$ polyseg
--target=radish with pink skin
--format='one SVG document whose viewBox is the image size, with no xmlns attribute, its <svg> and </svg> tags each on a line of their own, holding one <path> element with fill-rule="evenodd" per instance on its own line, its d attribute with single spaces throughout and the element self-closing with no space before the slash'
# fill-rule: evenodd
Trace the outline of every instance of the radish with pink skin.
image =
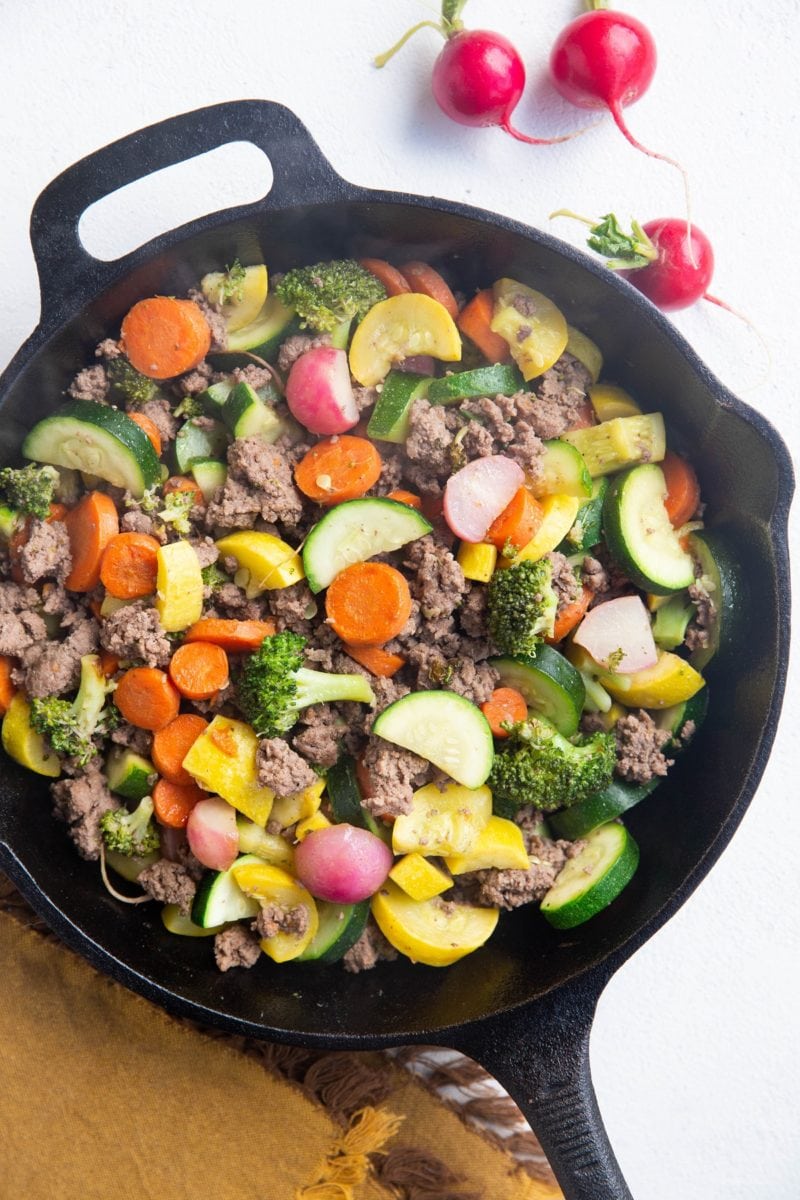
<svg viewBox="0 0 800 1200">
<path fill-rule="evenodd" d="M 617 673 L 630 674 L 653 666 L 657 663 L 658 654 L 648 613 L 640 597 L 626 596 L 604 602 L 590 609 L 573 635 L 573 643 L 584 648 L 599 666 Z"/>
<path fill-rule="evenodd" d="M 380 838 L 365 829 L 342 823 L 308 833 L 295 850 L 295 869 L 298 878 L 314 897 L 336 903 L 357 903 L 374 894 L 384 883 L 393 862 L 391 850 Z"/>
<path fill-rule="evenodd" d="M 493 455 L 473 460 L 449 478 L 445 488 L 443 509 L 446 522 L 453 533 L 464 541 L 475 543 L 482 541 L 492 523 L 508 505 L 525 480 L 524 471 L 515 461 L 502 455 Z"/>
<path fill-rule="evenodd" d="M 300 356 L 293 364 L 286 382 L 285 395 L 290 412 L 309 432 L 324 435 L 345 433 L 358 423 L 359 415 L 352 387 L 346 351 L 330 346 L 321 346 L 309 350 Z"/>
<path fill-rule="evenodd" d="M 225 801 L 217 797 L 210 797 L 197 802 L 189 816 L 186 829 L 190 849 L 194 855 L 204 866 L 217 871 L 227 870 L 238 857 L 239 842 L 235 810 Z"/>
</svg>

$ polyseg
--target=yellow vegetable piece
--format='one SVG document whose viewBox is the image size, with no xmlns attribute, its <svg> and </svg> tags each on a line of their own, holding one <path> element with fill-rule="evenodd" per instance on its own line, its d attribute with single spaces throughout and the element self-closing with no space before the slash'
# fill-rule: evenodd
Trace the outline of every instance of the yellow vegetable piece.
<svg viewBox="0 0 800 1200">
<path fill-rule="evenodd" d="M 197 925 L 187 916 L 182 913 L 177 904 L 168 904 L 161 909 L 161 918 L 165 927 L 169 932 L 180 936 L 197 937 L 204 937 L 213 936 L 224 928 L 224 925 L 205 928 Z"/>
<path fill-rule="evenodd" d="M 201 618 L 203 603 L 203 583 L 199 559 L 192 545 L 185 539 L 159 547 L 157 558 L 157 588 L 155 604 L 161 625 L 166 632 L 180 632 Z"/>
<path fill-rule="evenodd" d="M 417 852 L 424 856 L 438 856 L 464 852 L 469 849 L 491 816 L 492 802 L 491 791 L 485 786 L 471 789 L 454 782 L 448 782 L 442 791 L 435 783 L 425 785 L 413 794 L 411 812 L 397 817 L 392 829 L 392 849 L 397 854 Z"/>
<path fill-rule="evenodd" d="M 266 532 L 250 531 L 240 531 L 222 538 L 216 543 L 221 555 L 234 557 L 239 565 L 235 578 L 238 585 L 245 588 L 247 597 L 251 599 L 267 590 L 284 589 L 305 578 L 301 557 L 290 545 L 279 538 Z"/>
<path fill-rule="evenodd" d="M 527 381 L 540 375 L 553 366 L 567 346 L 568 334 L 566 320 L 558 308 L 543 294 L 512 279 L 504 278 L 494 283 L 494 313 L 490 328 L 507 342 L 512 356 Z"/>
<path fill-rule="evenodd" d="M 237 884 L 244 893 L 267 905 L 275 906 L 286 911 L 299 907 L 305 908 L 308 917 L 306 929 L 301 933 L 279 932 L 268 938 L 262 938 L 260 944 L 263 951 L 276 962 L 284 962 L 295 958 L 305 950 L 317 932 L 319 920 L 315 901 L 304 886 L 281 868 L 267 864 L 247 863 L 238 867 L 234 863 L 231 872 Z"/>
<path fill-rule="evenodd" d="M 408 895 L 413 899 L 419 901 L 429 900 L 452 887 L 454 882 L 441 867 L 415 851 L 399 859 L 389 872 L 389 877 Z"/>
<path fill-rule="evenodd" d="M 3 718 L 1 736 L 3 749 L 14 761 L 38 774 L 56 779 L 61 773 L 61 766 L 59 758 L 47 745 L 42 735 L 32 728 L 30 721 L 30 705 L 23 692 L 17 692 L 13 697 Z"/>
<path fill-rule="evenodd" d="M 502 566 L 513 565 L 525 560 L 536 561 L 559 545 L 574 524 L 581 502 L 581 498 L 564 494 L 553 494 L 541 498 L 539 502 L 542 508 L 542 520 L 538 530 L 529 543 L 511 560 L 499 560 Z"/>
<path fill-rule="evenodd" d="M 256 765 L 257 737 L 250 725 L 218 714 L 193 744 L 183 762 L 184 767 L 200 786 L 224 799 L 245 816 L 260 826 L 265 826 L 273 807 L 274 791 L 258 783 Z"/>
<path fill-rule="evenodd" d="M 458 552 L 457 560 L 466 578 L 472 580 L 485 583 L 490 580 L 496 566 L 498 554 L 497 548 L 489 543 L 477 543 L 461 542 Z"/>
<path fill-rule="evenodd" d="M 596 383 L 587 390 L 596 415 L 601 423 L 615 418 L 640 415 L 642 410 L 630 394 L 616 385 Z"/>
<path fill-rule="evenodd" d="M 302 842 L 308 834 L 317 830 L 330 827 L 331 823 L 323 813 L 319 812 L 297 823 L 295 830 L 295 835 L 298 841 Z"/>
<path fill-rule="evenodd" d="M 301 820 L 311 817 L 318 811 L 325 788 L 325 779 L 321 777 L 305 789 L 286 797 L 276 797 L 272 808 L 271 817 L 278 822 L 282 828 L 286 828 Z"/>
<path fill-rule="evenodd" d="M 432 966 L 447 966 L 482 946 L 495 930 L 499 916 L 499 909 L 480 908 L 460 903 L 449 902 L 444 898 L 437 897 L 424 901 L 415 901 L 393 882 L 388 879 L 373 898 L 371 908 L 377 924 L 390 944 L 413 961 Z"/>
<path fill-rule="evenodd" d="M 600 673 L 599 681 L 612 697 L 627 708 L 661 709 L 688 700 L 705 686 L 705 680 L 690 664 L 674 653 L 665 651 L 660 653 L 657 663 L 652 667 L 630 674 Z"/>
<path fill-rule="evenodd" d="M 392 297 L 373 306 L 354 331 L 349 353 L 349 364 L 352 375 L 362 386 L 374 386 L 383 380 L 393 365 L 410 356 L 427 355 L 443 361 L 459 361 L 462 351 L 461 340 L 457 327 L 448 312 L 438 301 L 421 294 L 408 293 Z"/>
<path fill-rule="evenodd" d="M 135 603 L 135 601 L 119 599 L 106 592 L 100 606 L 100 618 L 105 619 L 120 609 Z"/>
<path fill-rule="evenodd" d="M 450 855 L 445 860 L 447 867 L 454 876 L 467 872 L 491 868 L 529 870 L 530 860 L 526 850 L 520 827 L 512 821 L 493 815 L 469 850 L 463 854 Z"/>
<path fill-rule="evenodd" d="M 603 364 L 603 356 L 598 346 L 583 332 L 568 324 L 567 329 L 568 336 L 567 340 L 566 351 L 579 360 L 586 368 L 595 384 L 599 378 Z"/>
<path fill-rule="evenodd" d="M 239 851 L 243 854 L 256 855 L 267 863 L 283 867 L 292 873 L 294 867 L 294 850 L 287 840 L 280 835 L 269 833 L 261 826 L 240 814 L 236 821 L 239 840 Z"/>
<path fill-rule="evenodd" d="M 229 272 L 213 272 L 205 275 L 201 281 L 201 289 L 205 297 L 213 304 L 221 304 L 221 310 L 228 332 L 235 332 L 252 323 L 258 316 L 267 298 L 268 286 L 268 275 L 266 265 L 254 265 L 240 270 L 241 276 L 238 281 L 231 279 Z M 222 303 L 226 290 L 231 298 Z M 233 285 L 229 288 L 225 288 L 228 283 Z"/>
<path fill-rule="evenodd" d="M 564 432 L 560 438 L 576 447 L 583 457 L 590 476 L 596 477 L 618 471 L 630 466 L 646 462 L 660 463 L 666 452 L 666 438 L 663 416 L 660 412 L 613 418 L 605 421 L 600 425 Z"/>
</svg>

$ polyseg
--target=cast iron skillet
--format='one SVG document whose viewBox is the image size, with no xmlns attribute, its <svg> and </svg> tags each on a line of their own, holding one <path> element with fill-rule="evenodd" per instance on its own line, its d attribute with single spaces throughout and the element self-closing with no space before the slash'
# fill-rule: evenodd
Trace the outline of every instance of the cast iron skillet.
<svg viewBox="0 0 800 1200">
<path fill-rule="evenodd" d="M 446 265 L 467 292 L 506 273 L 529 281 L 554 299 L 574 325 L 589 332 L 605 352 L 606 374 L 667 414 L 672 444 L 689 446 L 698 465 L 711 523 L 734 549 L 749 590 L 748 609 L 759 616 L 709 672 L 711 711 L 701 736 L 654 795 L 626 818 L 643 854 L 637 877 L 615 904 L 585 926 L 563 935 L 548 928 L 533 907 L 504 917 L 487 947 L 444 971 L 398 962 L 355 977 L 337 969 L 260 964 L 251 971 L 216 972 L 208 942 L 170 937 L 162 928 L 156 906 L 131 910 L 115 902 L 101 887 L 96 864 L 82 863 L 50 814 L 46 786 L 6 761 L 0 799 L 0 864 L 54 931 L 101 970 L 174 1013 L 252 1037 L 352 1050 L 421 1042 L 455 1047 L 483 1063 L 507 1087 L 529 1119 L 569 1200 L 615 1200 L 630 1196 L 603 1129 L 589 1074 L 588 1041 L 596 1001 L 613 971 L 678 909 L 722 853 L 756 788 L 773 741 L 783 692 L 789 644 L 789 572 L 786 521 L 793 484 L 788 450 L 768 422 L 724 389 L 667 321 L 637 291 L 573 248 L 502 216 L 441 200 L 361 189 L 338 177 L 294 114 L 274 103 L 242 100 L 179 116 L 122 139 L 69 168 L 46 188 L 34 206 L 30 233 L 41 285 L 41 322 L 0 379 L 0 461 L 12 461 L 24 430 L 59 403 L 65 385 L 134 300 L 155 292 L 182 292 L 205 272 L 234 260 L 267 262 L 271 271 L 337 254 L 428 260 Z M 82 247 L 76 225 L 86 205 L 141 176 L 231 141 L 249 141 L 264 149 L 274 167 L 274 186 L 264 201 L 202 218 L 110 264 L 92 259 Z"/>
</svg>

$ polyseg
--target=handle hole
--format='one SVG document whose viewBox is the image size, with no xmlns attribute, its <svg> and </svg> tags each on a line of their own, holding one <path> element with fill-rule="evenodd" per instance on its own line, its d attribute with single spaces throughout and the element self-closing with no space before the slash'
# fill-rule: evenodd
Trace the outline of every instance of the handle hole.
<svg viewBox="0 0 800 1200">
<path fill-rule="evenodd" d="M 85 250 L 95 258 L 108 262 L 121 258 L 157 236 L 203 216 L 228 208 L 257 202 L 269 193 L 273 182 L 272 167 L 264 152 L 250 142 L 232 142 L 202 154 L 154 172 L 97 200 L 85 210 L 79 221 L 78 233 Z"/>
</svg>

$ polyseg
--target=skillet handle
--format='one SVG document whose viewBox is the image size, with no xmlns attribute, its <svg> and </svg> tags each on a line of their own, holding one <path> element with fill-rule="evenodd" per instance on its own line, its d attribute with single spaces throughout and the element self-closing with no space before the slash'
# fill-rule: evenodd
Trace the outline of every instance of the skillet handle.
<svg viewBox="0 0 800 1200">
<path fill-rule="evenodd" d="M 246 100 L 218 104 L 176 116 L 132 133 L 81 159 L 57 176 L 38 197 L 31 215 L 30 236 L 40 284 L 43 323 L 60 316 L 65 305 L 69 313 L 125 271 L 132 255 L 107 263 L 88 254 L 81 241 L 78 226 L 81 215 L 92 203 L 147 175 L 231 142 L 250 141 L 265 152 L 273 168 L 273 187 L 263 200 L 227 211 L 225 219 L 240 218 L 264 209 L 338 199 L 351 188 L 333 169 L 302 122 L 288 108 L 270 101 Z"/>
<path fill-rule="evenodd" d="M 504 1014 L 449 1038 L 448 1044 L 473 1058 L 491 1072 L 516 1102 L 538 1138 L 566 1200 L 633 1200 L 616 1160 L 600 1115 L 591 1079 L 589 1061 L 589 1037 L 599 992 L 590 981 L 582 980 L 582 987 L 568 985 L 540 999 L 523 1013 Z"/>
</svg>

